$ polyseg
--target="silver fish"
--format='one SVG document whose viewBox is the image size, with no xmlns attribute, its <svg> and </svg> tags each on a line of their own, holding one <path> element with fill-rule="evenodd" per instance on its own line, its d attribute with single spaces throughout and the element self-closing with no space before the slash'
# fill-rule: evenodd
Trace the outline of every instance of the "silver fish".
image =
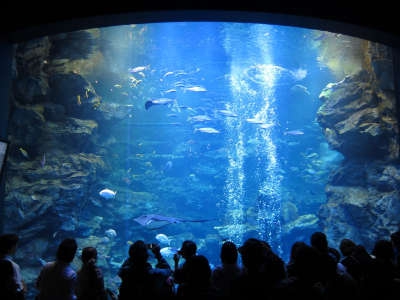
<svg viewBox="0 0 400 300">
<path fill-rule="evenodd" d="M 263 124 L 264 122 L 258 119 L 254 118 L 249 118 L 245 120 L 249 123 L 256 124 Z"/>
<path fill-rule="evenodd" d="M 199 122 L 210 121 L 212 120 L 209 116 L 205 115 L 197 115 L 195 116 L 189 117 L 187 120 L 190 122 Z"/>
<path fill-rule="evenodd" d="M 215 129 L 216 128 L 208 127 L 202 127 L 200 128 L 195 128 L 195 132 L 199 131 L 205 133 L 216 134 L 221 132 Z"/>
<path fill-rule="evenodd" d="M 145 109 L 148 110 L 151 106 L 156 105 L 166 105 L 174 103 L 176 100 L 168 98 L 161 98 L 157 99 L 151 100 L 146 101 L 145 105 Z"/>
<path fill-rule="evenodd" d="M 303 135 L 304 133 L 303 131 L 299 130 L 292 130 L 288 131 L 286 131 L 285 130 L 284 135 Z"/>
<path fill-rule="evenodd" d="M 185 88 L 185 91 L 199 92 L 203 92 L 207 91 L 207 89 L 201 86 L 193 86 Z"/>
<path fill-rule="evenodd" d="M 141 72 L 149 68 L 149 64 L 148 66 L 139 66 L 131 68 L 130 68 L 127 70 L 131 73 L 136 73 Z"/>
<path fill-rule="evenodd" d="M 104 189 L 99 192 L 99 194 L 100 196 L 106 199 L 110 199 L 115 198 L 115 197 L 117 193 L 116 191 L 113 191 L 109 189 Z"/>
<path fill-rule="evenodd" d="M 218 114 L 219 113 L 225 116 L 230 117 L 237 117 L 239 116 L 235 113 L 231 111 L 227 110 L 218 110 Z"/>
</svg>

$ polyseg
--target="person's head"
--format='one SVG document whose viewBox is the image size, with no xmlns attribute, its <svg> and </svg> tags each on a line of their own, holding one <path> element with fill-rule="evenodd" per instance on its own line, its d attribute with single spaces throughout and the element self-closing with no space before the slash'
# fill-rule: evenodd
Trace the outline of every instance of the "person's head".
<svg viewBox="0 0 400 300">
<path fill-rule="evenodd" d="M 97 252 L 96 248 L 92 247 L 86 247 L 82 249 L 82 253 L 81 258 L 83 264 L 88 265 L 93 265 L 96 263 L 97 259 Z"/>
<path fill-rule="evenodd" d="M 250 269 L 254 269 L 258 268 L 259 265 L 263 263 L 265 258 L 267 254 L 268 249 L 267 248 L 263 242 L 255 238 L 248 238 L 244 243 L 243 245 L 238 248 L 238 250 L 241 255 L 242 260 L 243 264 L 248 270 Z"/>
<path fill-rule="evenodd" d="M 140 263 L 141 262 L 142 263 L 146 262 L 149 256 L 148 249 L 146 243 L 142 240 L 137 240 L 130 246 L 129 251 L 129 256 L 132 261 Z"/>
<path fill-rule="evenodd" d="M 230 241 L 226 241 L 221 245 L 220 257 L 223 264 L 233 264 L 237 263 L 238 255 L 237 245 Z"/>
<path fill-rule="evenodd" d="M 315 232 L 311 235 L 310 242 L 311 246 L 318 250 L 318 251 L 326 253 L 328 250 L 328 242 L 325 233 L 321 232 Z"/>
<path fill-rule="evenodd" d="M 352 239 L 345 238 L 343 239 L 342 239 L 340 243 L 339 248 L 343 256 L 348 256 L 352 254 L 356 246 L 356 243 L 351 240 Z"/>
<path fill-rule="evenodd" d="M 297 254 L 298 253 L 300 248 L 309 246 L 303 241 L 296 241 L 292 244 L 290 252 L 290 259 L 292 262 L 296 260 Z"/>
<path fill-rule="evenodd" d="M 208 259 L 205 256 L 201 255 L 194 255 L 188 262 L 186 266 L 188 272 L 187 277 L 187 284 L 201 285 L 205 285 L 209 284 L 212 272 L 209 263 Z"/>
<path fill-rule="evenodd" d="M 62 261 L 68 263 L 72 262 L 75 256 L 77 249 L 77 243 L 75 239 L 71 238 L 66 238 L 59 244 L 56 255 L 57 260 Z"/>
<path fill-rule="evenodd" d="M 318 250 L 311 246 L 306 244 L 299 247 L 296 251 L 296 257 L 294 262 L 296 271 L 295 273 L 297 277 L 303 280 L 308 281 L 313 281 L 317 280 L 320 269 L 320 263 L 319 254 Z"/>
<path fill-rule="evenodd" d="M 2 234 L 0 237 L 0 255 L 14 254 L 16 250 L 17 244 L 19 240 L 19 238 L 17 234 L 9 233 L 7 234 Z"/>
<path fill-rule="evenodd" d="M 195 242 L 191 240 L 185 240 L 182 244 L 182 245 L 179 251 L 177 252 L 185 259 L 196 255 L 197 250 L 197 246 Z"/>
<path fill-rule="evenodd" d="M 372 254 L 377 258 L 383 260 L 392 260 L 394 257 L 394 250 L 392 244 L 390 240 L 382 239 L 377 241 L 376 242 L 372 251 Z"/>
</svg>

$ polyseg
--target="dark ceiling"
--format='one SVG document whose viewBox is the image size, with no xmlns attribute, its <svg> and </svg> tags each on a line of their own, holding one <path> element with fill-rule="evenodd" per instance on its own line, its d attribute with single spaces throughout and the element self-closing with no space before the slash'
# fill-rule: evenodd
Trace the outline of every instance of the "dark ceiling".
<svg viewBox="0 0 400 300">
<path fill-rule="evenodd" d="M 163 1 L 159 3 L 155 1 L 122 1 L 118 0 L 110 1 L 99 1 L 92 3 L 85 1 L 65 0 L 48 3 L 15 1 L 7 3 L 1 10 L 0 25 L 0 33 L 2 37 L 12 42 L 16 42 L 38 36 L 65 31 L 109 25 L 164 21 L 214 20 L 254 22 L 261 22 L 285 25 L 294 25 L 326 30 L 358 36 L 389 44 L 396 47 L 400 47 L 400 29 L 399 18 L 395 5 L 395 1 L 379 1 L 374 4 L 360 3 L 354 3 L 350 0 L 345 1 L 287 0 L 264 1 L 252 0 L 239 0 L 228 2 L 216 0 L 212 1 Z"/>
</svg>

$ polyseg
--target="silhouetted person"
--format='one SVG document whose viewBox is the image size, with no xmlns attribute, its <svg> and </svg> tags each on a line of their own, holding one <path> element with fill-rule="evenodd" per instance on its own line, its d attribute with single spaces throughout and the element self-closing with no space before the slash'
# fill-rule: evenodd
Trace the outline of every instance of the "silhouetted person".
<svg viewBox="0 0 400 300">
<path fill-rule="evenodd" d="M 394 262 L 396 269 L 396 278 L 400 278 L 400 229 L 399 231 L 393 232 L 390 236 L 390 240 L 391 240 L 394 252 Z"/>
<path fill-rule="evenodd" d="M 239 277 L 242 271 L 242 267 L 238 263 L 238 251 L 237 247 L 233 242 L 229 241 L 225 241 L 221 247 L 220 255 L 221 265 L 218 265 L 212 272 L 211 281 L 217 295 L 220 296 L 229 296 L 231 288 L 231 283 Z"/>
<path fill-rule="evenodd" d="M 96 248 L 92 247 L 86 247 L 82 249 L 81 259 L 82 263 L 81 267 L 77 273 L 77 281 L 76 294 L 78 300 L 106 300 L 107 296 L 104 285 L 104 281 L 103 274 L 100 268 L 96 265 L 97 259 L 97 252 Z"/>
<path fill-rule="evenodd" d="M 248 298 L 259 297 L 265 297 L 270 298 L 274 296 L 277 288 L 282 280 L 286 277 L 285 265 L 282 259 L 272 251 L 269 245 L 265 242 L 255 238 L 248 238 L 238 250 L 241 256 L 244 269 L 242 274 L 232 283 L 231 295 Z"/>
<path fill-rule="evenodd" d="M 354 279 L 358 282 L 360 299 L 369 299 L 370 294 L 369 291 L 372 288 L 374 280 L 374 269 L 373 271 L 374 260 L 372 256 L 368 252 L 364 246 L 360 244 L 357 244 L 352 253 L 352 256 L 356 259 L 359 264 L 360 269 L 357 275 L 358 277 Z"/>
<path fill-rule="evenodd" d="M 192 258 L 197 255 L 197 246 L 195 242 L 191 240 L 185 240 L 182 244 L 180 250 L 173 256 L 174 264 L 174 271 L 173 276 L 174 282 L 178 285 L 177 289 L 177 293 L 179 293 L 180 286 L 181 287 L 184 283 L 187 279 L 188 275 L 185 266 L 191 258 Z M 180 265 L 180 260 L 182 257 L 185 261 L 181 264 Z"/>
<path fill-rule="evenodd" d="M 24 299 L 23 293 L 21 298 L 21 294 L 18 291 L 18 287 L 14 279 L 14 269 L 12 263 L 8 260 L 4 259 L 0 259 L 0 299 L 9 300 L 15 300 Z"/>
<path fill-rule="evenodd" d="M 195 298 L 204 299 L 212 299 L 215 295 L 215 291 L 211 284 L 211 270 L 208 259 L 202 255 L 195 255 L 186 261 L 183 267 L 186 275 L 185 280 L 179 287 L 177 293 L 177 297 Z"/>
<path fill-rule="evenodd" d="M 361 281 L 363 277 L 363 271 L 361 263 L 355 256 L 355 252 L 357 245 L 355 242 L 350 239 L 346 238 L 345 238 L 341 240 L 339 247 L 343 257 L 340 262 L 345 268 L 347 273 L 351 275 L 358 284 L 359 286 L 361 283 Z"/>
<path fill-rule="evenodd" d="M 75 239 L 71 238 L 65 238 L 59 245 L 57 251 L 55 261 L 46 263 L 42 268 L 36 282 L 36 286 L 39 291 L 37 300 L 76 300 L 76 295 L 75 293 L 77 276 L 76 272 L 70 265 L 74 258 L 77 250 L 77 243 Z"/>
<path fill-rule="evenodd" d="M 308 246 L 305 242 L 301 241 L 297 241 L 293 243 L 291 247 L 289 260 L 287 264 L 286 265 L 287 276 L 289 277 L 292 276 L 296 276 L 296 263 L 295 265 L 296 260 L 299 250 L 303 247 L 308 247 Z"/>
<path fill-rule="evenodd" d="M 129 257 L 124 262 L 119 270 L 118 275 L 122 281 L 120 285 L 118 299 L 120 300 L 159 297 L 165 297 L 172 296 L 172 284 L 169 277 L 172 273 L 170 266 L 160 253 L 160 246 L 157 244 L 151 244 L 151 248 L 141 240 L 138 240 L 129 247 Z M 154 268 L 148 261 L 149 255 L 148 250 L 151 250 L 158 262 Z"/>
<path fill-rule="evenodd" d="M 331 269 L 332 265 L 334 265 L 336 270 L 338 261 L 337 256 L 337 252 L 333 252 L 331 247 L 329 247 L 327 237 L 325 233 L 317 231 L 312 234 L 310 238 L 310 246 L 316 249 L 319 254 L 319 278 L 322 284 L 326 282 L 332 274 L 328 273 Z"/>
<path fill-rule="evenodd" d="M 396 272 L 394 262 L 394 251 L 390 240 L 382 239 L 377 241 L 376 241 L 373 249 L 372 254 L 375 258 L 372 265 L 373 266 L 368 284 L 367 291 L 368 299 L 390 299 L 391 295 L 399 294 L 399 288 L 395 280 Z"/>
<path fill-rule="evenodd" d="M 0 235 L 0 259 L 4 260 L 8 260 L 12 264 L 13 268 L 13 275 L 14 281 L 17 287 L 17 293 L 21 295 L 19 295 L 20 299 L 24 299 L 26 294 L 27 290 L 26 284 L 22 278 L 20 267 L 17 263 L 13 261 L 13 256 L 16 252 L 19 239 L 18 234 L 9 233 Z"/>
<path fill-rule="evenodd" d="M 284 282 L 283 286 L 280 292 L 282 299 L 296 299 L 319 300 L 323 300 L 323 287 L 320 282 L 320 254 L 316 249 L 305 243 L 299 242 L 292 245 L 292 253 L 290 263 L 290 270 L 288 273 L 288 278 Z"/>
<path fill-rule="evenodd" d="M 352 300 L 359 296 L 359 287 L 356 280 L 349 274 L 344 266 L 340 262 L 341 257 L 339 251 L 334 248 L 330 248 L 330 252 L 331 256 L 334 260 L 334 262 L 327 265 L 328 269 L 326 273 L 328 274 L 327 279 L 324 284 L 324 292 L 323 292 L 325 300 L 334 300 L 339 299 L 346 300 L 344 299 Z"/>
</svg>

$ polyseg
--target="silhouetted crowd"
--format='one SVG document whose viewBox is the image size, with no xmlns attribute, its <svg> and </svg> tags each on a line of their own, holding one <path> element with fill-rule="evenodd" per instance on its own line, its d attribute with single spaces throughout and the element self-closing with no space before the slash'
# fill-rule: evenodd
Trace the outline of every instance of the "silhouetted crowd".
<svg viewBox="0 0 400 300">
<path fill-rule="evenodd" d="M 377 300 L 398 299 L 400 292 L 400 231 L 393 232 L 387 239 L 377 240 L 370 254 L 364 247 L 347 238 L 342 239 L 338 249 L 330 246 L 325 233 L 316 231 L 311 235 L 309 244 L 302 241 L 296 241 L 292 244 L 289 261 L 285 263 L 273 250 L 267 242 L 256 238 L 248 238 L 239 248 L 232 241 L 224 241 L 220 250 L 220 264 L 212 269 L 206 256 L 197 253 L 197 244 L 192 240 L 185 240 L 173 258 L 174 266 L 170 266 L 162 255 L 158 244 L 148 244 L 139 239 L 129 247 L 128 256 L 119 268 L 118 275 L 121 281 L 117 294 L 105 287 L 102 270 L 97 265 L 97 250 L 93 247 L 82 248 L 81 259 L 82 263 L 79 270 L 75 270 L 71 265 L 78 248 L 76 240 L 72 238 L 66 238 L 58 246 L 55 260 L 44 264 L 36 280 L 37 300 L 105 300 L 110 299 L 121 300 L 151 298 L 186 297 L 197 298 L 242 297 L 246 298 L 261 297 L 261 299 L 305 299 L 310 300 L 357 299 Z M 0 268 L 1 300 L 24 300 L 27 289 L 22 277 L 19 265 L 12 260 L 19 240 L 17 234 L 2 234 L 0 238 Z M 157 261 L 153 266 L 148 259 L 154 256 Z M 239 254 L 242 261 L 239 265 Z"/>
</svg>

